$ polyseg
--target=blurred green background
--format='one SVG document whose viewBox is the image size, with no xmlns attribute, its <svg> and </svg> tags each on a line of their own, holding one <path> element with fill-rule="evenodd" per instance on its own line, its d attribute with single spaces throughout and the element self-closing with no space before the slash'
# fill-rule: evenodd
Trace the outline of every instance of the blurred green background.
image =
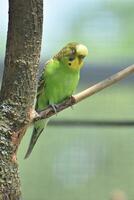
<svg viewBox="0 0 134 200">
<path fill-rule="evenodd" d="M 30 139 L 31 130 L 28 131 L 21 144 L 18 155 L 24 200 L 85 200 L 89 199 L 96 200 L 110 199 L 112 193 L 117 190 L 121 190 L 125 192 L 129 200 L 134 199 L 134 142 L 133 127 L 121 127 L 83 126 L 75 127 L 70 125 L 66 126 L 53 126 L 50 121 L 46 134 L 41 136 L 31 156 L 27 161 L 23 159 L 25 153 Z M 70 41 L 75 41 L 83 43 L 89 48 L 89 55 L 86 60 L 86 64 L 81 73 L 81 79 L 78 90 L 79 91 L 98 81 L 103 79 L 122 69 L 130 64 L 134 63 L 134 0 L 72 0 L 71 2 L 59 0 L 46 0 L 44 3 L 44 27 L 41 58 L 41 65 L 63 46 Z M 122 120 L 126 121 L 134 119 L 134 103 L 134 91 L 133 87 L 134 79 L 133 75 L 128 78 L 80 103 L 72 109 L 67 109 L 51 119 L 55 121 L 70 120 L 113 120 L 118 121 Z M 0 16 L 0 75 L 2 76 L 6 39 L 8 16 L 8 1 L 1 0 Z"/>
</svg>

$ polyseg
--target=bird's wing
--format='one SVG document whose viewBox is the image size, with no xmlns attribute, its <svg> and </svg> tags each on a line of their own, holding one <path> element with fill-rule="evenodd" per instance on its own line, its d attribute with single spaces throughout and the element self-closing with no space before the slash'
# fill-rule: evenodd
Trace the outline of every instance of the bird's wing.
<svg viewBox="0 0 134 200">
<path fill-rule="evenodd" d="M 42 93 L 45 86 L 45 79 L 44 75 L 45 73 L 45 69 L 44 69 L 42 74 L 39 80 L 38 84 L 37 95 L 37 99 L 41 93 Z"/>
<path fill-rule="evenodd" d="M 44 68 L 41 76 L 38 83 L 37 93 L 37 97 L 42 93 L 45 86 L 45 71 L 49 64 L 51 64 L 53 61 L 53 59 L 48 60 L 45 64 L 45 67 Z"/>
<path fill-rule="evenodd" d="M 47 67 L 52 61 L 52 58 L 51 60 L 47 61 L 44 68 L 38 83 L 37 93 L 36 100 L 36 107 L 34 108 L 38 109 L 38 99 L 40 96 L 44 91 L 45 85 L 46 85 L 45 80 L 45 71 Z"/>
</svg>

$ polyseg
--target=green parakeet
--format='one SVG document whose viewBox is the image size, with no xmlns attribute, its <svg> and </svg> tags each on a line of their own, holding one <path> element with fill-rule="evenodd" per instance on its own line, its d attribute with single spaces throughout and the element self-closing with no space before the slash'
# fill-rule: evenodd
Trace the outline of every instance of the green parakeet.
<svg viewBox="0 0 134 200">
<path fill-rule="evenodd" d="M 39 85 L 37 91 L 36 110 L 38 111 L 43 109 L 49 106 L 50 105 L 56 110 L 56 105 L 66 99 L 72 95 L 77 86 L 79 81 L 80 71 L 80 70 L 83 65 L 83 60 L 88 53 L 88 50 L 86 46 L 73 42 L 68 44 L 64 47 L 64 48 L 60 50 L 58 54 L 56 54 L 53 58 L 49 60 L 46 64 L 39 82 Z M 38 138 L 46 126 L 46 125 L 48 121 L 47 119 L 43 119 L 38 121 L 34 123 L 34 127 L 30 142 L 25 158 L 27 158 L 30 154 Z"/>
</svg>

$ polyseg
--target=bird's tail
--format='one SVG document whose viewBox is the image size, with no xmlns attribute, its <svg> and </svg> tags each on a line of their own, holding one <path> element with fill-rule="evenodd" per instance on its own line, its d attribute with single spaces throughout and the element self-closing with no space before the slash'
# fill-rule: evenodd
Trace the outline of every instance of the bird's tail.
<svg viewBox="0 0 134 200">
<path fill-rule="evenodd" d="M 29 146 L 24 158 L 25 158 L 25 159 L 29 157 L 38 139 L 43 130 L 45 129 L 48 122 L 48 119 L 44 119 L 46 120 L 40 120 L 36 122 L 35 121 L 34 127 L 30 141 Z"/>
</svg>

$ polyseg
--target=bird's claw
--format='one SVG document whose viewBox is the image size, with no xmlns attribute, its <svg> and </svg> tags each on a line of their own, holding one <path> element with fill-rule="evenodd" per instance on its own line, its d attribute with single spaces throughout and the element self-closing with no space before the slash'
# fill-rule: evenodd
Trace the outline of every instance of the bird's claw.
<svg viewBox="0 0 134 200">
<path fill-rule="evenodd" d="M 54 104 L 49 105 L 52 107 L 56 115 L 57 115 L 57 111 L 58 105 Z"/>
</svg>

